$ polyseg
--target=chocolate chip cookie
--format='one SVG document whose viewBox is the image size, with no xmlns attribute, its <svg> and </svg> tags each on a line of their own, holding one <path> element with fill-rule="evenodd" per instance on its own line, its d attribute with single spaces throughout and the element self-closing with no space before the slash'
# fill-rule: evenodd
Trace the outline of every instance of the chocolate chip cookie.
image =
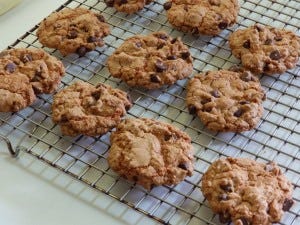
<svg viewBox="0 0 300 225">
<path fill-rule="evenodd" d="M 138 119 L 127 119 L 121 122 L 111 136 L 111 147 L 109 151 L 108 160 L 110 167 L 122 176 L 143 186 L 144 188 L 149 189 L 157 185 L 171 185 L 176 184 L 183 180 L 186 176 L 191 176 L 193 171 L 193 151 L 190 136 L 169 124 L 152 119 L 140 118 Z"/>
<path fill-rule="evenodd" d="M 7 74 L 7 75 L 0 74 L 0 94 L 1 98 L 0 103 L 0 112 L 16 112 L 32 104 L 36 98 L 31 84 L 28 78 L 28 77 L 23 74 L 15 73 L 11 74 Z"/>
<path fill-rule="evenodd" d="M 218 71 L 210 71 L 194 76 L 189 82 L 187 89 L 187 93 L 186 100 L 190 114 L 197 114 L 205 126 L 210 130 L 223 132 L 227 131 L 238 132 L 246 131 L 254 128 L 260 119 L 263 113 L 263 108 L 262 103 L 265 98 L 264 92 L 257 78 L 250 71 L 237 71 L 222 70 Z"/>
<path fill-rule="evenodd" d="M 156 32 L 146 36 L 138 35 L 132 37 L 124 41 L 124 43 L 109 57 L 107 62 L 108 68 L 113 77 L 119 78 L 126 82 L 130 86 L 138 86 L 150 89 L 158 88 L 164 85 L 170 85 L 174 83 L 178 80 L 186 77 L 191 74 L 193 68 L 191 55 L 187 46 L 183 44 L 179 38 L 172 38 L 164 32 Z"/>
<path fill-rule="evenodd" d="M 228 27 L 236 23 L 239 10 L 238 0 L 175 0 L 168 0 L 164 5 L 164 9 L 167 10 L 167 15 L 169 23 L 171 24 L 179 30 L 190 33 L 195 34 L 216 35 Z"/>
<path fill-rule="evenodd" d="M 39 27 L 37 31 L 37 35 L 40 42 L 45 46 L 58 49 L 64 56 L 71 53 L 76 53 L 82 56 L 86 54 L 86 52 L 94 50 L 98 46 L 104 46 L 104 40 L 102 39 L 110 33 L 109 25 L 105 21 L 104 17 L 101 15 L 84 8 L 79 8 L 71 9 L 67 8 L 57 12 L 53 13 L 41 22 Z"/>
<path fill-rule="evenodd" d="M 121 121 L 121 117 L 125 115 L 127 110 L 129 110 L 132 105 L 128 94 L 118 89 L 115 89 L 105 84 L 100 83 L 95 86 L 82 81 L 77 81 L 77 82 L 57 93 L 54 97 L 52 108 L 52 118 L 54 123 L 58 123 L 61 127 L 61 131 L 64 135 L 75 136 L 81 134 L 92 136 L 102 135 L 117 125 Z"/>
<path fill-rule="evenodd" d="M 65 71 L 64 67 L 61 61 L 57 60 L 57 59 L 41 49 L 21 48 L 17 48 L 4 51 L 0 53 L 0 74 L 10 75 L 15 74 L 23 74 L 27 76 L 36 94 L 45 93 L 52 93 L 58 86 Z"/>
<path fill-rule="evenodd" d="M 130 14 L 134 13 L 144 8 L 145 5 L 149 4 L 154 0 L 105 0 L 106 5 L 110 7 L 114 7 L 117 11 L 124 12 Z"/>
<path fill-rule="evenodd" d="M 241 29 L 236 31 L 230 35 L 229 40 L 230 47 L 234 56 L 241 60 L 243 66 L 254 73 L 259 74 L 263 73 L 271 75 L 283 73 L 287 70 L 295 67 L 300 55 L 300 37 L 290 31 L 282 29 L 278 29 L 273 27 L 260 25 L 261 24 L 256 24 L 246 29 Z"/>
<path fill-rule="evenodd" d="M 216 161 L 212 164 L 202 178 L 202 190 L 203 194 L 207 199 L 211 208 L 214 212 L 219 214 L 220 222 L 227 223 L 231 221 L 236 225 L 271 225 L 272 223 L 279 222 L 284 212 L 289 210 L 293 204 L 292 194 L 293 186 L 282 173 L 279 167 L 274 163 L 260 163 L 250 159 L 240 158 L 224 158 Z"/>
</svg>

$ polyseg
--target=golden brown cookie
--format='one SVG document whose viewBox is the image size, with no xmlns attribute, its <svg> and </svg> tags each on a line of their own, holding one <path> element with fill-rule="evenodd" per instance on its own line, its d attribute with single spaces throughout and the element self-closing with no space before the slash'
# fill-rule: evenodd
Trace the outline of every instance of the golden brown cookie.
<svg viewBox="0 0 300 225">
<path fill-rule="evenodd" d="M 75 52 L 81 56 L 85 55 L 86 52 L 94 50 L 98 46 L 103 46 L 104 44 L 103 38 L 110 33 L 109 25 L 105 21 L 104 17 L 101 15 L 84 8 L 79 8 L 71 9 L 67 8 L 57 12 L 53 13 L 44 20 L 41 23 L 37 31 L 37 35 L 40 42 L 44 45 L 51 48 L 55 48 L 59 50 L 63 56 Z"/>
<path fill-rule="evenodd" d="M 52 107 L 52 116 L 53 122 L 59 124 L 64 135 L 75 136 L 81 134 L 91 136 L 95 136 L 103 134 L 107 132 L 118 124 L 126 113 L 132 105 L 127 94 L 123 91 L 113 88 L 108 85 L 100 83 L 96 86 L 90 84 L 82 81 L 78 81 L 59 92 L 54 97 Z"/>
<path fill-rule="evenodd" d="M 167 15 L 169 23 L 171 24 L 179 30 L 190 33 L 195 34 L 216 35 L 228 27 L 236 23 L 239 10 L 238 0 L 168 0 L 164 5 L 164 9 L 167 10 Z"/>
<path fill-rule="evenodd" d="M 158 88 L 164 85 L 170 85 L 181 79 L 185 78 L 191 74 L 193 68 L 191 55 L 187 46 L 183 44 L 179 38 L 172 38 L 164 32 L 156 32 L 146 36 L 140 35 L 134 36 L 124 41 L 124 43 L 109 57 L 107 62 L 108 68 L 113 77 L 119 78 L 126 82 L 130 86 L 138 86 L 150 89 Z"/>
<path fill-rule="evenodd" d="M 229 40 L 230 47 L 234 56 L 241 60 L 243 66 L 254 73 L 259 74 L 264 73 L 270 75 L 283 73 L 287 70 L 296 66 L 300 55 L 300 37 L 290 31 L 257 24 L 246 29 L 241 29 L 236 31 L 230 35 Z"/>
<path fill-rule="evenodd" d="M 190 113 L 198 115 L 205 126 L 209 129 L 213 131 L 228 132 L 226 131 L 239 132 L 246 131 L 254 128 L 260 119 L 263 113 L 263 108 L 262 103 L 265 98 L 264 92 L 257 78 L 248 71 L 236 71 L 221 70 L 219 71 L 210 71 L 194 76 L 189 82 L 187 89 L 187 93 L 186 100 L 188 107 Z"/>
<path fill-rule="evenodd" d="M 147 189 L 150 189 L 154 186 L 166 184 L 171 185 L 176 184 L 183 180 L 186 176 L 191 176 L 193 171 L 193 153 L 190 136 L 171 125 L 152 119 L 140 118 L 138 119 L 127 119 L 121 122 L 111 136 L 111 147 L 109 151 L 108 160 L 110 167 L 122 176 L 141 185 Z"/>
<path fill-rule="evenodd" d="M 55 91 L 61 80 L 61 77 L 64 75 L 65 71 L 64 67 L 61 61 L 50 55 L 42 49 L 24 48 L 17 48 L 4 51 L 0 53 L 0 74 L 4 74 L 8 75 L 21 73 L 27 76 L 36 94 L 45 93 L 51 93 Z"/>
<path fill-rule="evenodd" d="M 4 75 L 0 75 L 0 94 L 1 98 L 0 103 L 0 112 L 16 112 L 32 104 L 36 98 L 36 97 L 32 88 L 32 86 L 27 76 L 23 75 L 25 74 L 13 73 L 15 74 Z"/>
<path fill-rule="evenodd" d="M 272 223 L 279 222 L 284 212 L 290 209 L 294 202 L 292 198 L 293 186 L 282 173 L 279 167 L 274 163 L 260 163 L 250 159 L 240 158 L 224 158 L 216 161 L 210 166 L 202 178 L 202 185 L 201 189 L 210 206 L 215 213 L 219 214 L 219 218 L 221 222 L 226 223 L 232 221 L 234 225 L 271 225 Z"/>
</svg>

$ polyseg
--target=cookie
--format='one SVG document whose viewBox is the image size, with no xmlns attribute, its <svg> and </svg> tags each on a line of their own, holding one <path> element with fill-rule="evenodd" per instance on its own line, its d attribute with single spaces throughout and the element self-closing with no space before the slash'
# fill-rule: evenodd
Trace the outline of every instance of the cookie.
<svg viewBox="0 0 300 225">
<path fill-rule="evenodd" d="M 117 127 L 116 131 L 113 132 L 110 139 L 111 143 L 111 147 L 109 151 L 108 162 L 111 168 L 122 176 L 141 185 L 146 189 L 150 189 L 155 186 L 160 185 L 171 185 L 176 184 L 183 180 L 186 176 L 191 176 L 193 171 L 193 151 L 190 138 L 187 134 L 171 125 L 152 119 L 140 118 L 138 119 L 127 119 L 121 122 Z"/>
<path fill-rule="evenodd" d="M 98 46 L 100 47 L 104 45 L 104 40 L 102 39 L 110 33 L 109 25 L 105 21 L 104 17 L 101 15 L 84 8 L 79 8 L 71 9 L 67 8 L 57 12 L 53 13 L 41 22 L 39 27 L 37 31 L 37 35 L 40 42 L 45 46 L 52 48 L 58 49 L 63 56 L 67 55 L 71 53 L 76 53 L 81 56 L 85 56 L 86 52 L 94 50 Z"/>
<path fill-rule="evenodd" d="M 164 9 L 167 10 L 167 16 L 169 23 L 179 30 L 185 32 L 194 34 L 217 35 L 223 30 L 237 22 L 237 18 L 239 10 L 238 0 L 168 0 L 164 5 Z"/>
<path fill-rule="evenodd" d="M 64 67 L 61 61 L 58 60 L 41 49 L 17 48 L 19 49 L 12 49 L 4 51 L 0 53 L 0 74 L 10 75 L 15 74 L 22 74 L 26 75 L 29 79 L 32 86 L 36 94 L 45 93 L 52 93 L 58 86 L 65 71 Z"/>
<path fill-rule="evenodd" d="M 238 30 L 231 34 L 229 38 L 229 44 L 234 56 L 241 60 L 243 66 L 254 73 L 259 74 L 264 73 L 270 75 L 283 73 L 287 70 L 295 67 L 300 55 L 300 37 L 290 31 L 282 29 L 278 29 L 273 27 L 260 25 L 261 24 L 255 24 L 255 25 L 245 29 Z"/>
<path fill-rule="evenodd" d="M 248 71 L 237 71 L 222 70 L 218 71 L 210 71 L 194 76 L 188 83 L 186 100 L 190 114 L 197 114 L 205 126 L 209 129 L 213 131 L 228 132 L 226 131 L 239 132 L 246 131 L 254 128 L 260 119 L 263 113 L 263 108 L 262 103 L 265 98 L 264 92 L 257 78 Z"/>
<path fill-rule="evenodd" d="M 70 136 L 75 136 L 81 134 L 91 136 L 95 136 L 103 134 L 107 132 L 118 124 L 126 113 L 130 108 L 132 104 L 127 93 L 118 89 L 115 89 L 105 84 L 100 83 L 95 86 L 82 81 L 78 81 L 59 92 L 54 97 L 52 107 L 52 121 L 60 125 L 62 134 Z"/>
<path fill-rule="evenodd" d="M 1 75 L 0 76 L 0 94 L 1 98 L 0 105 L 0 112 L 16 112 L 32 104 L 36 98 L 30 82 L 29 81 L 28 77 L 22 74 L 14 73 L 15 74 Z"/>
<path fill-rule="evenodd" d="M 276 164 L 272 162 L 267 164 L 254 161 L 254 160 L 242 158 L 223 158 L 214 162 L 208 169 L 202 178 L 202 191 L 204 196 L 208 201 L 210 206 L 215 213 L 219 214 L 220 222 L 227 223 L 231 221 L 236 225 L 271 225 L 272 223 L 279 222 L 284 212 L 289 210 L 293 204 L 292 194 L 293 186 L 287 179 Z"/>
<path fill-rule="evenodd" d="M 107 62 L 108 68 L 112 76 L 119 78 L 126 82 L 130 86 L 138 86 L 150 89 L 158 88 L 164 85 L 170 85 L 176 82 L 177 80 L 185 78 L 191 74 L 193 68 L 191 55 L 187 46 L 183 44 L 179 38 L 172 38 L 163 32 L 156 32 L 146 36 L 138 35 L 132 37 L 124 41 L 124 43 L 109 57 Z"/>
<path fill-rule="evenodd" d="M 114 7 L 117 11 L 124 12 L 128 14 L 131 14 L 136 12 L 144 8 L 145 5 L 149 4 L 154 0 L 105 0 L 106 5 L 109 7 Z"/>
</svg>

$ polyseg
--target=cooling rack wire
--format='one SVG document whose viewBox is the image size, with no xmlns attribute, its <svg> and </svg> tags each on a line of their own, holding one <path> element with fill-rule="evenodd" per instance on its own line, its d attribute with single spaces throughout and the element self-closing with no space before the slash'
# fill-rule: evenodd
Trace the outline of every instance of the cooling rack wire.
<svg viewBox="0 0 300 225">
<path fill-rule="evenodd" d="M 112 8 L 108 8 L 103 1 L 87 0 L 66 1 L 57 11 L 67 8 L 85 7 L 102 14 L 111 27 L 111 34 L 105 38 L 106 45 L 91 52 L 80 58 L 75 54 L 62 57 L 58 51 L 43 47 L 38 41 L 36 35 L 37 25 L 27 32 L 8 48 L 27 47 L 42 48 L 62 61 L 67 69 L 59 90 L 77 80 L 83 80 L 92 84 L 103 82 L 128 92 L 131 96 L 134 103 L 127 116 L 153 118 L 173 124 L 190 135 L 195 151 L 195 170 L 192 176 L 175 186 L 154 187 L 149 193 L 141 187 L 121 178 L 110 169 L 106 160 L 110 133 L 99 137 L 80 136 L 72 138 L 61 135 L 59 127 L 51 122 L 51 111 L 52 95 L 40 95 L 33 105 L 17 113 L 0 113 L 0 129 L 1 145 L 7 144 L 12 154 L 21 151 L 29 154 L 101 192 L 113 198 L 139 212 L 163 224 L 214 225 L 220 224 L 217 215 L 213 214 L 199 188 L 202 175 L 213 161 L 224 156 L 245 157 L 265 162 L 271 160 L 277 162 L 294 187 L 293 197 L 295 204 L 283 217 L 279 224 L 292 225 L 300 225 L 300 106 L 300 69 L 299 64 L 293 69 L 279 76 L 261 76 L 260 81 L 267 94 L 267 98 L 264 104 L 264 115 L 256 129 L 241 133 L 213 133 L 204 128 L 198 118 L 189 114 L 185 104 L 186 84 L 188 79 L 179 81 L 171 86 L 166 86 L 158 90 L 147 91 L 143 89 L 129 87 L 119 80 L 110 76 L 106 66 L 107 57 L 127 38 L 137 34 L 147 34 L 151 32 L 162 30 L 174 37 L 180 36 L 189 47 L 194 60 L 194 74 L 207 70 L 225 69 L 240 62 L 231 53 L 227 42 L 229 34 L 236 29 L 249 26 L 257 22 L 291 30 L 300 35 L 300 2 L 296 0 L 258 0 L 240 1 L 241 7 L 237 24 L 214 37 L 205 36 L 197 37 L 177 31 L 168 24 L 163 6 L 164 0 L 156 0 L 137 13 L 132 15 L 117 12 Z"/>
</svg>

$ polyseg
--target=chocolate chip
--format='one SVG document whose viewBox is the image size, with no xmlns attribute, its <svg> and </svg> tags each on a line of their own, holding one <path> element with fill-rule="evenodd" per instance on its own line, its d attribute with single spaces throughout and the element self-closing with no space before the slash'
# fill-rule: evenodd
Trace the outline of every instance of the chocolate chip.
<svg viewBox="0 0 300 225">
<path fill-rule="evenodd" d="M 240 67 L 236 65 L 233 65 L 227 70 L 235 72 L 240 72 L 241 71 Z"/>
<path fill-rule="evenodd" d="M 287 211 L 291 208 L 294 203 L 295 202 L 291 199 L 287 199 L 289 198 L 285 199 L 285 200 L 283 204 L 283 208 L 282 206 L 283 211 Z"/>
<path fill-rule="evenodd" d="M 283 38 L 280 36 L 276 36 L 274 39 L 277 41 L 281 41 Z"/>
<path fill-rule="evenodd" d="M 185 9 L 183 10 L 188 11 L 188 7 L 185 3 L 184 8 Z"/>
<path fill-rule="evenodd" d="M 220 4 L 220 0 L 209 0 L 209 3 L 212 5 L 219 6 Z"/>
<path fill-rule="evenodd" d="M 251 72 L 247 71 L 244 72 L 240 75 L 240 79 L 246 82 L 248 82 L 252 80 L 252 76 Z"/>
<path fill-rule="evenodd" d="M 114 0 L 105 0 L 106 5 L 109 7 L 113 7 L 114 3 Z"/>
<path fill-rule="evenodd" d="M 250 47 L 250 40 L 248 40 L 243 43 L 243 47 L 249 49 Z"/>
<path fill-rule="evenodd" d="M 187 163 L 181 163 L 177 166 L 180 168 L 184 170 L 188 170 L 188 168 L 189 168 Z"/>
<path fill-rule="evenodd" d="M 31 54 L 25 54 L 21 57 L 21 61 L 24 63 L 31 62 L 33 59 Z"/>
<path fill-rule="evenodd" d="M 280 52 L 277 50 L 275 50 L 270 53 L 270 58 L 273 60 L 279 60 L 281 57 Z"/>
<path fill-rule="evenodd" d="M 264 68 L 263 66 L 263 71 L 265 71 L 265 72 L 269 70 L 269 63 L 265 63 Z"/>
<path fill-rule="evenodd" d="M 68 122 L 68 119 L 66 115 L 62 115 L 60 119 L 60 123 L 64 123 Z"/>
<path fill-rule="evenodd" d="M 232 191 L 232 186 L 229 184 L 221 184 L 220 187 L 221 189 L 227 192 L 232 192 L 233 190 Z"/>
<path fill-rule="evenodd" d="M 177 38 L 173 38 L 171 41 L 171 45 L 172 44 L 176 43 L 178 39 Z"/>
<path fill-rule="evenodd" d="M 85 55 L 87 51 L 86 47 L 82 46 L 78 48 L 76 52 L 77 52 L 77 54 L 81 57 Z"/>
<path fill-rule="evenodd" d="M 271 45 L 273 42 L 273 40 L 269 38 L 265 41 L 265 45 Z"/>
<path fill-rule="evenodd" d="M 213 97 L 218 98 L 220 97 L 220 95 L 218 91 L 219 90 L 214 89 L 216 90 L 211 91 L 210 93 Z"/>
<path fill-rule="evenodd" d="M 167 141 L 168 141 L 172 138 L 172 134 L 165 134 L 164 136 L 164 140 Z"/>
<path fill-rule="evenodd" d="M 101 39 L 99 36 L 98 38 L 94 36 L 90 36 L 87 38 L 87 42 L 91 43 L 95 42 L 99 42 Z"/>
<path fill-rule="evenodd" d="M 218 27 L 223 30 L 224 29 L 226 29 L 228 25 L 228 23 L 226 22 L 222 22 L 218 24 Z"/>
<path fill-rule="evenodd" d="M 168 35 L 163 33 L 159 33 L 155 34 L 156 37 L 161 39 L 166 40 L 168 39 Z"/>
<path fill-rule="evenodd" d="M 141 42 L 137 42 L 135 43 L 136 47 L 140 48 L 141 46 L 142 48 L 142 43 Z"/>
<path fill-rule="evenodd" d="M 120 4 L 122 4 L 120 5 L 125 4 L 129 2 L 126 0 L 120 0 Z"/>
<path fill-rule="evenodd" d="M 77 31 L 73 30 L 72 30 L 68 33 L 67 38 L 69 39 L 73 39 L 77 38 L 78 34 Z"/>
<path fill-rule="evenodd" d="M 259 24 L 255 24 L 255 26 L 254 26 L 257 30 L 257 31 L 261 32 L 262 30 L 263 32 L 264 26 Z"/>
<path fill-rule="evenodd" d="M 262 99 L 262 100 L 266 100 L 266 93 L 264 93 Z"/>
<path fill-rule="evenodd" d="M 249 223 L 248 220 L 245 218 L 240 218 L 240 220 L 242 223 L 242 225 L 250 225 L 250 221 Z"/>
<path fill-rule="evenodd" d="M 168 2 L 164 3 L 164 4 L 163 6 L 165 10 L 169 10 L 172 6 L 172 2 Z"/>
<path fill-rule="evenodd" d="M 162 48 L 165 46 L 165 43 L 160 43 L 159 45 L 158 43 L 157 49 L 161 49 Z"/>
<path fill-rule="evenodd" d="M 175 55 L 171 55 L 166 58 L 169 60 L 174 60 L 178 57 Z"/>
<path fill-rule="evenodd" d="M 212 106 L 205 106 L 203 110 L 206 112 L 211 112 L 213 108 Z"/>
<path fill-rule="evenodd" d="M 100 99 L 101 95 L 101 92 L 102 91 L 98 90 L 96 91 L 91 94 L 92 96 L 96 101 Z"/>
<path fill-rule="evenodd" d="M 12 63 L 8 63 L 5 68 L 5 71 L 6 69 L 9 73 L 13 73 L 16 69 L 17 65 L 16 67 L 16 64 L 11 62 Z"/>
<path fill-rule="evenodd" d="M 131 105 L 125 105 L 125 110 L 128 111 L 131 107 Z"/>
<path fill-rule="evenodd" d="M 202 106 L 203 105 L 207 103 L 211 102 L 211 99 L 205 98 L 207 99 L 202 99 L 201 102 Z"/>
<path fill-rule="evenodd" d="M 161 61 L 157 60 L 155 65 L 157 73 L 158 72 L 164 72 L 167 68 L 167 66 Z"/>
<path fill-rule="evenodd" d="M 161 79 L 155 74 L 151 74 L 150 77 L 151 82 L 156 83 L 160 83 Z"/>
<path fill-rule="evenodd" d="M 272 164 L 266 164 L 265 169 L 267 172 L 271 172 L 274 168 Z"/>
<path fill-rule="evenodd" d="M 193 105 L 189 105 L 188 108 L 189 113 L 191 114 L 195 114 L 196 112 L 196 107 Z"/>
<path fill-rule="evenodd" d="M 223 193 L 219 195 L 218 199 L 221 201 L 225 201 L 229 199 L 228 195 L 224 193 Z"/>
<path fill-rule="evenodd" d="M 103 15 L 99 14 L 98 13 L 97 18 L 100 22 L 105 22 L 105 19 Z"/>
<path fill-rule="evenodd" d="M 245 100 L 239 102 L 241 105 L 250 104 L 250 102 Z"/>
<path fill-rule="evenodd" d="M 240 117 L 243 113 L 243 110 L 241 109 L 237 109 L 239 110 L 235 111 L 233 115 L 236 117 Z"/>
<path fill-rule="evenodd" d="M 137 182 L 138 181 L 138 177 L 137 176 L 133 176 L 132 178 L 134 182 Z"/>
<path fill-rule="evenodd" d="M 181 58 L 185 60 L 189 58 L 190 54 L 187 50 L 186 52 L 182 52 L 181 54 Z"/>
<path fill-rule="evenodd" d="M 219 221 L 222 223 L 227 223 L 231 221 L 230 215 L 226 212 L 222 213 L 220 213 L 219 216 Z"/>
</svg>

